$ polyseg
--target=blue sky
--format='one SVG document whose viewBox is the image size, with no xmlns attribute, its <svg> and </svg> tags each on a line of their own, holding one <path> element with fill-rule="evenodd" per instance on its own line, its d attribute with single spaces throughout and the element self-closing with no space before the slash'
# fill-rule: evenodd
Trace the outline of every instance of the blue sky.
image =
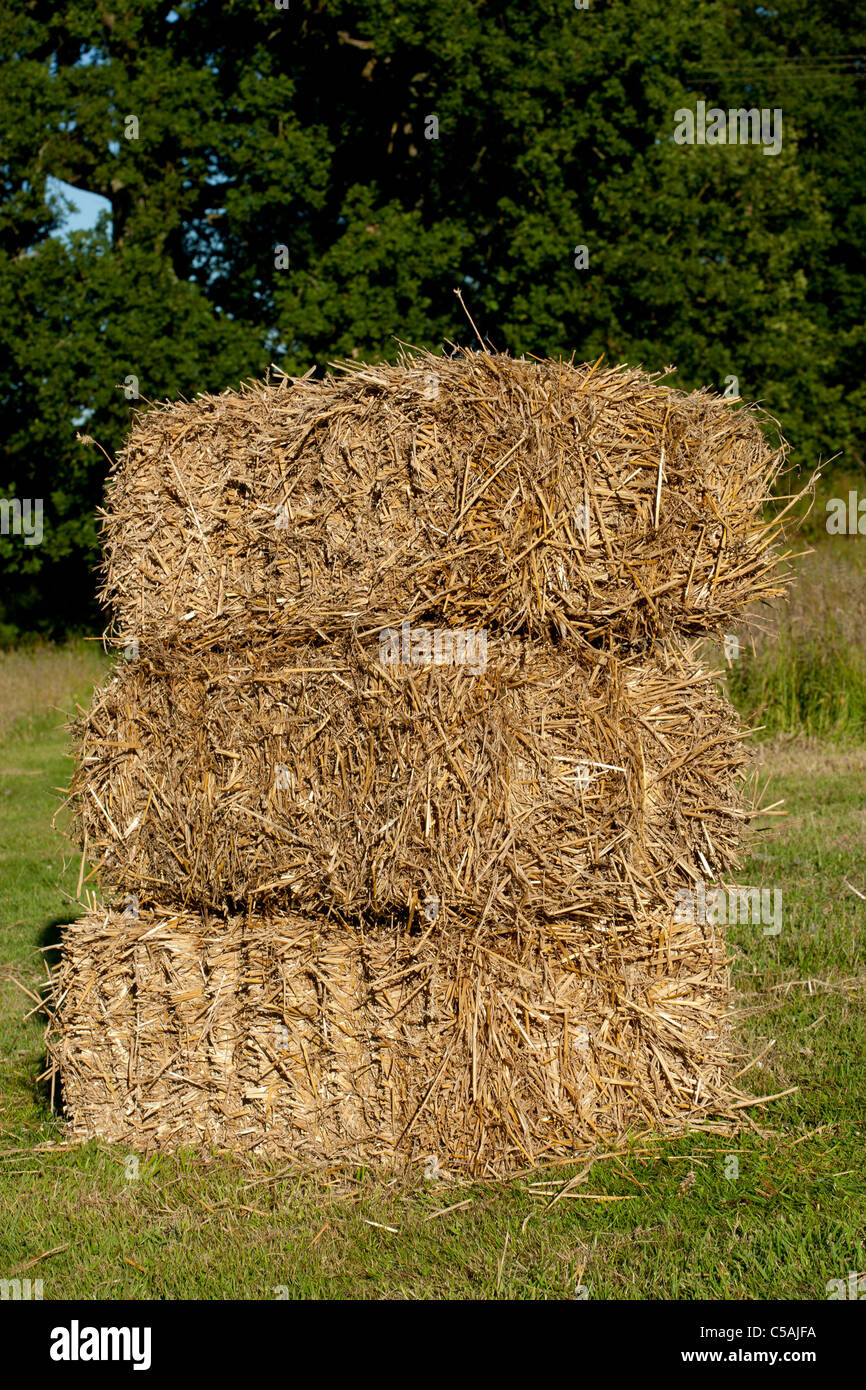
<svg viewBox="0 0 866 1390">
<path fill-rule="evenodd" d="M 47 181 L 47 192 L 49 197 L 61 195 L 72 201 L 76 210 L 66 217 L 59 229 L 52 234 L 63 240 L 73 231 L 90 229 L 96 225 L 99 212 L 104 210 L 110 213 L 111 206 L 108 200 L 98 195 L 75 188 L 57 178 L 49 177 Z"/>
</svg>

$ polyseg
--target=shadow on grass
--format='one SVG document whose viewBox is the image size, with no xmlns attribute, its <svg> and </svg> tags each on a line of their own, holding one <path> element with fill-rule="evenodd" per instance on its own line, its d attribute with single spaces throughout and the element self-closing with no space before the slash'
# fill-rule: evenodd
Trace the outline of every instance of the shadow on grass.
<svg viewBox="0 0 866 1390">
<path fill-rule="evenodd" d="M 54 976 L 61 962 L 63 929 L 77 920 L 77 914 L 67 912 L 46 922 L 39 931 L 37 942 L 52 975 L 40 987 L 41 1006 L 32 1011 L 46 1029 L 53 1019 L 51 1002 Z M 60 1119 L 63 1113 L 60 1077 L 51 1075 L 51 1060 L 46 1049 L 40 1054 L 39 1071 L 35 1084 L 35 1098 L 47 1116 Z"/>
<path fill-rule="evenodd" d="M 68 912 L 51 919 L 44 924 L 39 931 L 37 940 L 39 949 L 41 950 L 50 969 L 54 971 L 60 963 L 62 952 L 62 932 L 63 928 L 74 923 L 80 914 L 72 914 Z"/>
</svg>

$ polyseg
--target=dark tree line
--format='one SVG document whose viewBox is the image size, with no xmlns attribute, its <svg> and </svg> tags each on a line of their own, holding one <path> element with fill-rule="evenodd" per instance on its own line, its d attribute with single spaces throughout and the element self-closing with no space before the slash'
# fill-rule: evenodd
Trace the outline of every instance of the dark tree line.
<svg viewBox="0 0 866 1390">
<path fill-rule="evenodd" d="M 846 0 L 761 7 L 712 0 L 594 0 L 582 11 L 569 0 L 353 0 L 290 0 L 286 10 L 267 0 L 114 0 L 56 6 L 44 0 L 6 0 L 0 18 L 0 498 L 44 498 L 44 541 L 29 548 L 14 534 L 0 536 L 0 632 L 63 630 L 95 621 L 96 509 L 107 465 L 100 450 L 75 439 L 86 432 L 112 453 L 124 437 L 135 402 L 119 387 L 135 376 L 144 400 L 219 391 L 276 363 L 296 373 L 344 356 L 394 356 L 397 339 L 436 348 L 473 337 L 452 290 L 461 285 L 477 324 L 499 349 L 677 367 L 680 384 L 722 387 L 731 375 L 778 418 L 801 469 L 840 451 L 848 471 L 859 469 L 866 374 L 863 185 L 866 16 Z M 675 112 L 697 102 L 783 110 L 783 149 L 773 157 L 757 145 L 678 145 L 672 140 Z M 63 209 L 51 203 L 46 182 L 51 176 L 107 198 L 112 211 L 95 230 L 57 240 Z"/>
</svg>

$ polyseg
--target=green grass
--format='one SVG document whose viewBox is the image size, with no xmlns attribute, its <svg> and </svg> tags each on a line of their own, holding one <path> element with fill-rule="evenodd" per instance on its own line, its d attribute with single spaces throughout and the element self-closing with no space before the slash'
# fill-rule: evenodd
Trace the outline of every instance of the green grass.
<svg viewBox="0 0 866 1390">
<path fill-rule="evenodd" d="M 746 649 L 727 671 L 727 689 L 732 702 L 747 720 L 762 725 L 764 736 L 801 731 L 828 738 L 862 738 L 866 731 L 866 662 L 862 649 L 849 650 L 841 642 L 795 641 L 785 634 L 779 638 L 774 646 L 754 653 Z"/>
<path fill-rule="evenodd" d="M 784 891 L 781 936 L 765 938 L 759 926 L 731 929 L 742 1058 L 761 1057 L 740 1083 L 757 1095 L 797 1090 L 749 1113 L 737 1134 L 698 1133 L 672 1143 L 638 1139 L 616 1156 L 600 1157 L 572 1196 L 550 1203 L 563 1180 L 581 1172 L 582 1164 L 488 1184 L 387 1178 L 367 1171 L 308 1171 L 187 1152 L 141 1160 L 137 1179 L 127 1175 L 125 1151 L 94 1143 L 69 1150 L 37 1079 L 43 1063 L 42 1024 L 17 982 L 36 996 L 45 971 L 37 948 L 56 939 L 56 922 L 74 918 L 78 859 L 49 826 L 67 770 L 60 719 L 31 716 L 0 744 L 0 835 L 4 867 L 0 889 L 0 1275 L 42 1278 L 45 1298 L 273 1298 L 284 1288 L 290 1298 L 564 1298 L 583 1285 L 591 1299 L 825 1298 L 827 1281 L 866 1271 L 866 1213 L 862 1160 L 866 1122 L 866 969 L 863 958 L 866 903 L 846 883 L 866 894 L 866 749 L 802 741 L 764 745 L 764 770 L 775 774 L 765 802 L 786 797 L 788 818 L 767 817 L 741 879 Z"/>
<path fill-rule="evenodd" d="M 739 658 L 727 662 L 727 690 L 734 704 L 749 723 L 763 725 L 763 738 L 779 733 L 803 732 L 831 739 L 866 740 L 866 545 L 860 537 L 827 537 L 815 541 L 815 549 L 800 561 L 787 599 L 776 603 L 759 618 L 760 630 L 750 635 L 732 628 L 732 634 L 741 638 Z M 717 651 L 705 653 L 714 665 L 726 666 Z"/>
</svg>

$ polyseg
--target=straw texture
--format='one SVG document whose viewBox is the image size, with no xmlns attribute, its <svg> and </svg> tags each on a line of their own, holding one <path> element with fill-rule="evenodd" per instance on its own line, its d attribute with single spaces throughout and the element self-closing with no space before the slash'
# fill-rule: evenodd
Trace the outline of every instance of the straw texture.
<svg viewBox="0 0 866 1390">
<path fill-rule="evenodd" d="M 436 618 L 454 627 L 482 627 L 498 633 L 641 647 L 661 635 L 718 632 L 756 598 L 779 593 L 770 545 L 776 529 L 760 513 L 783 457 L 769 448 L 753 414 L 703 392 L 682 394 L 639 370 L 524 361 L 478 352 L 450 358 L 414 353 L 393 366 L 342 364 L 344 377 L 253 384 L 242 390 L 140 413 L 112 477 L 104 521 L 105 581 L 101 597 L 115 615 L 118 641 L 174 640 L 186 646 L 231 648 L 278 638 L 288 643 Z"/>
<path fill-rule="evenodd" d="M 384 927 L 362 933 L 345 923 L 285 915 L 222 920 L 159 909 L 136 920 L 101 910 L 68 927 L 48 1040 L 76 1137 L 101 1136 L 143 1150 L 202 1144 L 322 1162 L 370 1162 L 405 1167 L 435 1154 L 446 1170 L 492 1176 L 556 1158 L 635 1129 L 677 1130 L 729 1114 L 737 1096 L 725 1079 L 728 1060 L 724 948 L 714 929 L 646 921 L 604 937 L 588 926 L 546 942 L 485 944 L 469 935 Z"/>
<path fill-rule="evenodd" d="M 741 736 L 734 713 L 707 674 L 675 652 L 629 665 L 594 654 L 575 655 L 513 640 L 490 644 L 485 670 L 383 666 L 367 648 L 299 649 L 291 667 L 209 654 L 141 659 L 122 668 L 96 696 L 83 726 L 72 800 L 102 887 L 164 904 L 266 904 L 310 911 L 333 907 L 350 914 L 417 910 L 430 897 L 457 916 L 498 925 L 639 913 L 666 900 L 701 851 L 715 874 L 733 868 L 743 814 Z"/>
<path fill-rule="evenodd" d="M 202 1144 L 326 1162 L 414 1163 L 434 1153 L 445 1170 L 495 1176 L 652 1126 L 668 1132 L 730 1120 L 740 1099 L 732 1084 L 723 927 L 676 920 L 676 890 L 729 877 L 739 865 L 746 735 L 690 640 L 744 625 L 755 602 L 781 592 L 781 516 L 765 522 L 762 509 L 784 458 L 766 444 L 755 414 L 705 393 L 680 394 L 642 371 L 460 352 L 449 358 L 406 352 L 395 366 L 346 364 L 324 381 L 280 379 L 140 412 L 110 480 L 104 516 L 104 599 L 111 612 L 110 638 L 129 649 L 78 724 L 71 804 L 77 839 L 105 902 L 65 930 L 46 1043 L 72 1133 L 150 1149 Z"/>
</svg>

